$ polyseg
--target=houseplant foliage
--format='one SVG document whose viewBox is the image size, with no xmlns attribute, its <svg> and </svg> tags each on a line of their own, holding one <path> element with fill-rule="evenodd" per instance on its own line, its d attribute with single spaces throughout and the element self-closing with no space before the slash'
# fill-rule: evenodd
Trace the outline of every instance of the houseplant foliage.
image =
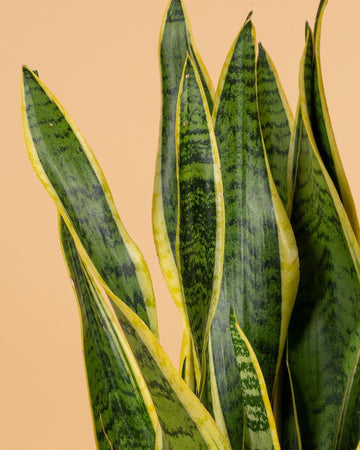
<svg viewBox="0 0 360 450">
<path fill-rule="evenodd" d="M 61 247 L 79 305 L 85 361 L 96 441 L 100 449 L 139 448 L 354 449 L 360 444 L 360 336 L 359 229 L 356 213 L 331 126 L 323 87 L 320 63 L 320 32 L 326 1 L 320 2 L 314 32 L 306 25 L 306 43 L 300 66 L 299 103 L 294 119 L 272 61 L 261 43 L 256 52 L 256 37 L 250 14 L 244 22 L 227 56 L 216 93 L 194 42 L 182 0 L 172 0 L 167 8 L 161 29 L 160 54 L 162 81 L 162 107 L 160 141 L 156 165 L 153 204 L 153 231 L 161 268 L 171 294 L 180 311 L 184 328 L 179 370 L 174 368 L 159 343 L 155 301 L 150 276 L 144 257 L 123 226 L 99 164 L 74 122 L 34 71 L 23 68 L 22 105 L 25 140 L 33 167 L 57 206 Z"/>
</svg>

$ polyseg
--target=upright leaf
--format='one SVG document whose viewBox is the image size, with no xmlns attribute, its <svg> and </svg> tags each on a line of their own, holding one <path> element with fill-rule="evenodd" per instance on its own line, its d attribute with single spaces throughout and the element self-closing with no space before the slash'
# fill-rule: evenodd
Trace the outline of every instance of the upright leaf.
<svg viewBox="0 0 360 450">
<path fill-rule="evenodd" d="M 206 348 L 211 324 L 218 301 L 222 273 L 224 238 L 224 206 L 219 157 L 211 117 L 199 76 L 190 57 L 187 56 L 180 85 L 177 111 L 176 134 L 178 193 L 178 217 L 176 251 L 177 263 L 184 302 L 194 344 L 195 356 L 203 370 Z"/>
<path fill-rule="evenodd" d="M 215 423 L 196 397 L 181 379 L 153 334 L 139 317 L 121 301 L 115 300 L 114 305 L 115 311 L 121 323 L 121 327 L 114 321 L 91 276 L 86 267 L 81 263 L 75 246 L 68 231 L 62 226 L 63 246 L 81 306 L 86 308 L 86 318 L 91 320 L 91 329 L 87 335 L 86 358 L 91 396 L 98 434 L 100 448 L 155 448 L 153 429 L 146 439 L 146 428 L 143 432 L 142 416 L 146 417 L 145 405 L 152 419 L 157 435 L 156 442 L 157 448 L 205 449 L 210 448 L 227 449 L 227 445 Z M 109 401 L 111 410 L 104 410 L 104 401 L 106 406 Z M 123 361 L 120 373 L 120 356 Z M 126 435 L 117 435 L 119 431 Z"/>
<path fill-rule="evenodd" d="M 306 44 L 300 67 L 300 97 L 303 128 L 307 139 L 302 139 L 297 164 L 292 218 L 292 222 L 299 250 L 301 273 L 299 290 L 289 330 L 289 358 L 303 447 L 316 449 L 331 448 L 352 448 L 352 444 L 358 441 L 360 432 L 357 420 L 358 389 L 354 383 L 358 380 L 360 341 L 360 297 L 359 262 L 360 250 L 346 213 L 333 183 L 324 165 L 312 133 L 306 94 L 306 62 L 312 35 L 308 29 Z M 341 435 L 342 424 L 349 420 L 355 425 L 350 436 Z"/>
<path fill-rule="evenodd" d="M 158 421 L 151 398 L 145 383 L 122 330 L 102 298 L 98 289 L 81 263 L 73 240 L 64 221 L 59 216 L 60 224 L 60 234 L 63 253 L 78 301 L 82 328 L 84 359 L 86 368 L 91 405 L 97 442 L 99 449 L 135 448 L 146 449 L 155 447 L 155 431 Z"/>
<path fill-rule="evenodd" d="M 288 199 L 286 207 L 287 212 L 289 217 L 291 217 L 292 208 L 296 178 L 296 172 L 298 160 L 302 139 L 307 139 L 303 130 L 303 126 L 301 114 L 300 102 L 298 102 L 296 113 L 295 120 L 292 130 L 289 152 L 287 172 L 287 183 Z"/>
<path fill-rule="evenodd" d="M 160 140 L 156 166 L 153 201 L 153 232 L 161 269 L 166 282 L 172 296 L 181 313 L 185 327 L 188 326 L 176 265 L 175 247 L 178 209 L 178 197 L 176 171 L 176 154 L 175 129 L 177 102 L 180 83 L 186 57 L 188 53 L 198 71 L 210 109 L 212 108 L 212 96 L 213 89 L 205 68 L 195 47 L 188 19 L 181 0 L 171 0 L 164 16 L 160 40 L 160 58 L 162 89 L 162 102 Z"/>
<path fill-rule="evenodd" d="M 354 202 L 341 160 L 330 119 L 324 88 L 322 77 L 320 55 L 320 41 L 323 13 L 329 0 L 321 0 L 318 10 L 315 24 L 314 43 L 314 50 L 315 54 L 313 70 L 313 83 L 311 87 L 312 100 L 315 113 L 311 121 L 311 127 L 317 147 L 325 165 L 343 203 L 354 232 L 359 242 L 360 236 L 359 223 Z"/>
<path fill-rule="evenodd" d="M 229 448 L 222 434 L 210 415 L 202 405 L 199 400 L 181 378 L 164 351 L 150 331 L 133 311 L 122 302 L 115 302 L 114 305 L 116 314 L 125 333 L 149 390 L 158 416 L 163 436 L 162 446 L 167 449 L 192 449 L 196 448 L 203 449 L 225 449 Z"/>
<path fill-rule="evenodd" d="M 232 310 L 230 321 L 230 328 L 241 384 L 242 396 L 244 404 L 243 413 L 243 421 L 244 427 L 242 448 L 247 449 L 276 449 L 280 450 L 275 421 L 273 415 L 270 402 L 261 369 L 255 354 L 250 344 L 238 323 L 235 315 Z"/>
<path fill-rule="evenodd" d="M 256 87 L 255 38 L 253 26 L 248 18 L 229 52 L 219 83 L 213 114 L 222 170 L 225 206 L 225 246 L 223 276 L 219 301 L 211 332 L 213 366 L 221 408 L 214 416 L 223 417 L 233 448 L 240 448 L 243 439 L 242 424 L 244 401 L 242 397 L 241 384 L 229 326 L 230 309 L 233 308 L 241 326 L 254 349 L 262 369 L 269 392 L 272 392 L 281 360 L 289 321 L 297 286 L 298 274 L 297 250 L 290 224 L 272 178 L 262 139 L 258 114 Z"/>
<path fill-rule="evenodd" d="M 33 72 L 24 66 L 23 73 L 22 96 L 22 110 L 24 130 L 28 152 L 35 171 L 48 192 L 54 200 L 76 243 L 82 258 L 90 268 L 96 272 L 98 280 L 111 297 L 120 299 L 130 306 L 155 333 L 157 333 L 157 323 L 155 301 L 149 271 L 141 253 L 126 231 L 116 210 L 110 191 L 100 167 L 82 135 L 68 114 L 53 95 Z"/>
<path fill-rule="evenodd" d="M 271 171 L 277 189 L 284 206 L 288 201 L 287 169 L 291 132 L 293 124 L 293 117 L 278 75 L 275 66 L 267 53 L 260 43 L 257 64 L 257 84 L 259 115 L 264 142 Z"/>
</svg>

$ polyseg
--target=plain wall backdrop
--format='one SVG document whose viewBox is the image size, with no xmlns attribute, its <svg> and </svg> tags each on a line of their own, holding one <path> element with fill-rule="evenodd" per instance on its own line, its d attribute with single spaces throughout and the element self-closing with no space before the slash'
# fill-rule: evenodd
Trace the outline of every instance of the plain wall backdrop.
<svg viewBox="0 0 360 450">
<path fill-rule="evenodd" d="M 168 0 L 139 1 L 109 0 L 65 0 L 58 2 L 43 0 L 0 0 L 0 55 L 1 193 L 1 239 L 0 412 L 0 450 L 90 450 L 95 448 L 82 354 L 79 318 L 75 299 L 62 259 L 58 238 L 56 208 L 33 172 L 25 150 L 20 114 L 20 71 L 22 63 L 37 71 L 72 116 L 93 149 L 106 175 L 121 217 L 129 233 L 141 249 L 150 267 L 158 306 L 161 342 L 177 367 L 182 327 L 179 316 L 162 279 L 152 238 L 151 219 L 152 188 L 160 117 L 160 80 L 158 56 L 158 41 L 161 22 Z M 304 44 L 304 20 L 314 23 L 318 0 L 185 0 L 195 40 L 215 86 L 229 48 L 250 10 L 254 11 L 253 19 L 258 37 L 274 61 L 291 105 L 295 112 L 298 93 L 298 67 Z M 321 48 L 323 75 L 330 113 L 341 155 L 357 207 L 360 206 L 359 146 L 360 46 L 359 34 L 360 6 L 358 0 L 330 0 L 324 18 Z"/>
</svg>

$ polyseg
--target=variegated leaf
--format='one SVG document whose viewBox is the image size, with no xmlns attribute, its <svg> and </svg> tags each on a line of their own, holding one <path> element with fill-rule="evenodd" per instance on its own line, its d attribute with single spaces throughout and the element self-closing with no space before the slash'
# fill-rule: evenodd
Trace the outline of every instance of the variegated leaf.
<svg viewBox="0 0 360 450">
<path fill-rule="evenodd" d="M 358 379 L 360 342 L 360 293 L 359 264 L 360 250 L 345 210 L 319 153 L 311 128 L 307 88 L 311 66 L 312 40 L 311 31 L 308 26 L 306 44 L 301 63 L 300 74 L 300 98 L 304 137 L 301 141 L 296 170 L 296 179 L 292 215 L 292 222 L 299 250 L 301 273 L 299 290 L 289 330 L 289 359 L 303 447 L 320 449 L 327 448 L 351 448 L 358 442 L 360 430 L 356 408 L 358 389 L 354 383 Z M 352 424 L 345 432 L 344 423 Z"/>
<path fill-rule="evenodd" d="M 190 57 L 187 57 L 185 63 L 179 91 L 179 97 L 177 110 L 176 137 L 178 192 L 178 217 L 176 251 L 177 263 L 184 303 L 194 345 L 193 357 L 203 372 L 205 361 L 205 353 L 211 325 L 219 297 L 223 260 L 224 238 L 224 205 L 219 156 L 211 117 L 198 73 Z"/>
<path fill-rule="evenodd" d="M 298 264 L 296 244 L 287 215 L 278 194 L 272 177 L 262 139 L 258 114 L 256 86 L 255 34 L 250 18 L 248 18 L 229 52 L 220 80 L 215 100 L 213 116 L 222 169 L 225 206 L 225 247 L 223 277 L 218 306 L 211 331 L 212 353 L 214 372 L 213 382 L 217 383 L 220 410 L 214 411 L 218 423 L 225 423 L 232 447 L 238 448 L 243 439 L 242 418 L 244 404 L 241 392 L 241 385 L 229 328 L 230 307 L 234 308 L 237 317 L 255 352 L 261 366 L 269 392 L 273 391 L 282 357 L 288 325 L 295 297 L 298 279 Z"/>
<path fill-rule="evenodd" d="M 82 331 L 84 358 L 96 437 L 99 449 L 135 448 L 146 449 L 155 447 L 155 431 L 157 427 L 158 419 L 149 392 L 123 332 L 80 259 L 72 237 L 64 221 L 59 216 L 60 226 L 60 237 L 64 256 L 78 302 L 82 327 Z"/>
<path fill-rule="evenodd" d="M 35 171 L 46 189 L 55 202 L 75 241 L 82 258 L 95 272 L 98 280 L 111 298 L 121 299 L 129 305 L 156 334 L 157 332 L 156 309 L 152 285 L 148 268 L 140 251 L 126 231 L 120 219 L 102 171 L 88 145 L 69 115 L 50 91 L 34 73 L 24 66 L 22 89 L 22 113 L 27 150 Z"/>
</svg>

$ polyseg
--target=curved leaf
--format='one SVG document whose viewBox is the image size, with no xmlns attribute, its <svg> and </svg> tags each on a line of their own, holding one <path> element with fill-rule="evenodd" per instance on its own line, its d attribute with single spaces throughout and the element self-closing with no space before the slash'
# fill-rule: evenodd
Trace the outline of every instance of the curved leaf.
<svg viewBox="0 0 360 450">
<path fill-rule="evenodd" d="M 230 308 L 233 307 L 240 323 L 254 349 L 264 374 L 268 389 L 271 393 L 280 365 L 290 316 L 296 292 L 298 276 L 298 265 L 296 245 L 290 224 L 272 178 L 263 143 L 258 115 L 256 90 L 255 38 L 253 26 L 248 18 L 229 52 L 220 80 L 215 100 L 214 112 L 215 130 L 220 156 L 223 180 L 225 207 L 225 249 L 223 275 L 219 301 L 211 331 L 214 369 L 222 411 L 218 414 L 223 416 L 233 448 L 238 448 L 243 438 L 242 430 L 243 402 L 239 375 L 229 327 Z"/>
<path fill-rule="evenodd" d="M 100 292 L 83 266 L 79 257 L 72 237 L 64 221 L 59 217 L 60 235 L 63 253 L 74 288 L 78 302 L 82 327 L 83 350 L 95 431 L 98 447 L 102 449 L 130 448 L 147 449 L 155 446 L 155 432 L 158 421 L 150 395 L 124 334 L 101 296 Z"/>
<path fill-rule="evenodd" d="M 82 135 L 70 117 L 54 96 L 34 73 L 24 66 L 22 89 L 22 113 L 27 150 L 36 174 L 56 204 L 73 237 L 85 263 L 95 271 L 97 278 L 108 294 L 125 302 L 157 333 L 156 309 L 152 285 L 148 268 L 139 249 L 131 239 L 125 229 L 116 210 L 110 191 L 100 167 Z"/>
<path fill-rule="evenodd" d="M 225 449 L 229 448 L 217 425 L 195 395 L 185 383 L 171 363 L 168 357 L 151 332 L 133 311 L 122 302 L 114 302 L 115 311 L 127 338 L 149 390 L 159 419 L 163 435 L 163 444 L 164 448 L 192 449 L 196 448 L 203 449 L 211 448 L 218 449 Z"/>
<path fill-rule="evenodd" d="M 181 313 L 185 327 L 188 326 L 176 265 L 176 255 L 175 248 L 178 207 L 178 197 L 176 171 L 176 152 L 175 129 L 177 102 L 180 83 L 186 57 L 188 53 L 198 71 L 210 109 L 212 108 L 213 89 L 205 68 L 195 47 L 188 19 L 183 4 L 181 0 L 171 0 L 164 16 L 160 39 L 160 61 L 162 85 L 162 103 L 160 139 L 156 165 L 153 200 L 153 226 L 154 238 L 163 275 L 172 296 Z"/>
<path fill-rule="evenodd" d="M 354 202 L 341 160 L 330 119 L 324 88 L 322 77 L 320 57 L 320 41 L 323 13 L 329 0 L 321 0 L 316 17 L 314 39 L 314 51 L 315 55 L 313 73 L 313 84 L 311 87 L 315 113 L 311 121 L 311 126 L 317 147 L 325 165 L 343 203 L 354 232 L 359 242 L 360 236 L 359 223 Z"/>
<path fill-rule="evenodd" d="M 90 389 L 97 432 L 100 448 L 121 448 L 116 444 L 119 439 L 122 448 L 154 448 L 154 431 L 142 440 L 141 414 L 145 414 L 144 405 L 146 405 L 157 433 L 156 444 L 158 448 L 204 449 L 211 448 L 224 449 L 228 448 L 217 426 L 200 402 L 181 379 L 155 337 L 141 319 L 122 302 L 114 300 L 115 312 L 120 320 L 121 326 L 114 320 L 85 266 L 81 264 L 76 248 L 66 227 L 62 226 L 62 237 L 64 251 L 76 288 L 84 322 L 91 327 L 86 333 L 85 350 Z M 103 404 L 108 398 L 109 410 L 104 410 Z M 116 435 L 118 429 L 129 436 Z"/>
<path fill-rule="evenodd" d="M 177 109 L 176 136 L 178 191 L 178 216 L 176 250 L 177 264 L 184 303 L 194 345 L 194 355 L 203 371 L 205 354 L 211 324 L 218 301 L 222 273 L 224 238 L 224 206 L 219 157 L 211 117 L 199 76 L 190 57 L 186 58 L 179 90 L 179 97 Z"/>
<path fill-rule="evenodd" d="M 341 423 L 356 416 L 356 404 L 358 400 L 352 396 L 357 390 L 354 385 L 358 368 L 357 360 L 360 347 L 360 297 L 359 262 L 360 250 L 347 216 L 334 185 L 324 165 L 316 145 L 311 129 L 310 118 L 306 96 L 306 83 L 307 57 L 311 52 L 311 32 L 308 28 L 306 44 L 301 63 L 300 74 L 300 97 L 303 126 L 307 139 L 302 139 L 296 172 L 297 173 L 292 216 L 292 222 L 299 250 L 301 273 L 299 290 L 289 330 L 289 362 L 292 376 L 303 448 L 336 448 Z M 349 448 L 348 443 L 342 442 L 343 448 Z M 352 438 L 352 442 L 357 442 L 359 435 L 359 428 L 357 439 Z"/>
<path fill-rule="evenodd" d="M 243 413 L 244 417 L 243 419 L 244 427 L 242 448 L 247 449 L 276 449 L 280 450 L 275 421 L 273 415 L 270 402 L 268 395 L 264 378 L 262 374 L 261 369 L 255 354 L 248 340 L 238 324 L 234 313 L 232 310 L 230 320 L 230 329 L 239 373 L 241 381 L 242 396 L 244 404 Z"/>
</svg>

